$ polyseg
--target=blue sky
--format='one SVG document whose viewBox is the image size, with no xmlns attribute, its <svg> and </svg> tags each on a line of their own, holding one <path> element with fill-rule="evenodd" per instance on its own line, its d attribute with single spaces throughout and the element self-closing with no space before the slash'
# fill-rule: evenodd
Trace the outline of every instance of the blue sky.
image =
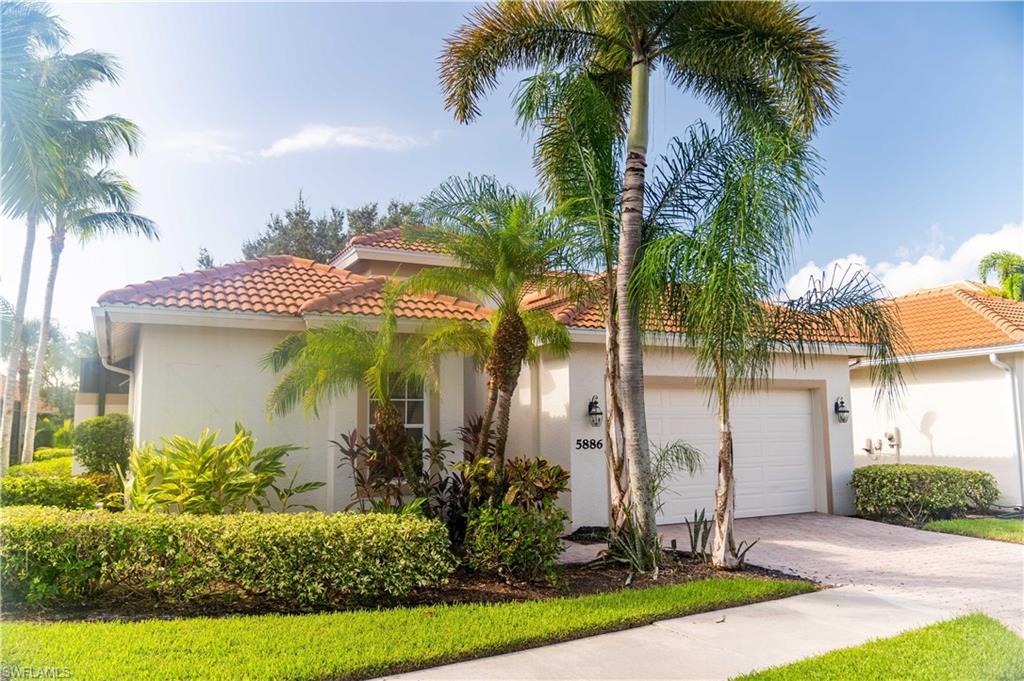
<svg viewBox="0 0 1024 681">
<path fill-rule="evenodd" d="M 520 133 L 510 112 L 509 95 L 522 74 L 509 74 L 483 105 L 483 114 L 471 126 L 457 125 L 443 108 L 435 64 L 445 39 L 473 6 L 465 4 L 136 4 L 53 5 L 75 37 L 74 46 L 115 53 L 125 68 L 121 86 L 97 89 L 91 103 L 94 114 L 117 112 L 135 119 L 147 137 L 141 156 L 117 163 L 141 191 L 140 211 L 160 223 L 162 241 L 68 244 L 57 292 L 54 313 L 67 328 L 88 327 L 90 305 L 106 289 L 193 269 L 197 248 L 205 245 L 219 263 L 240 258 L 240 243 L 263 228 L 269 214 L 290 206 L 301 188 L 315 213 L 393 198 L 416 200 L 451 174 L 490 173 L 523 188 L 535 187 L 530 144 Z M 825 160 L 822 201 L 813 237 L 800 247 L 794 270 L 794 289 L 811 272 L 838 260 L 870 267 L 896 292 L 973 275 L 979 255 L 998 247 L 1024 251 L 1024 174 L 1024 92 L 1024 5 L 1007 3 L 820 3 L 807 6 L 837 44 L 846 67 L 845 96 L 837 118 L 819 134 L 818 147 Z M 655 78 L 651 152 L 656 153 L 700 116 L 716 121 L 704 107 Z M 21 225 L 0 222 L 0 294 L 13 298 L 22 243 Z M 39 239 L 29 315 L 38 315 L 46 263 L 46 241 Z"/>
</svg>

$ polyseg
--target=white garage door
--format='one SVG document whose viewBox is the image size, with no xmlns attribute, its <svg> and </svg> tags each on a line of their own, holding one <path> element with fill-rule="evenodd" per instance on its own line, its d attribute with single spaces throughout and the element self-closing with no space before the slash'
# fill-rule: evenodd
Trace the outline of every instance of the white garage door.
<svg viewBox="0 0 1024 681">
<path fill-rule="evenodd" d="M 814 456 L 811 399 L 808 390 L 772 390 L 767 392 L 734 398 L 732 407 L 737 517 L 744 517 L 814 511 Z M 662 444 L 682 439 L 701 449 L 705 455 L 704 472 L 690 476 L 684 472 L 673 477 L 662 496 L 663 506 L 658 522 L 671 523 L 692 519 L 696 509 L 706 508 L 709 518 L 713 512 L 717 469 L 718 433 L 716 411 L 708 406 L 706 393 L 696 389 L 650 387 L 645 391 L 649 434 L 652 444 Z"/>
</svg>

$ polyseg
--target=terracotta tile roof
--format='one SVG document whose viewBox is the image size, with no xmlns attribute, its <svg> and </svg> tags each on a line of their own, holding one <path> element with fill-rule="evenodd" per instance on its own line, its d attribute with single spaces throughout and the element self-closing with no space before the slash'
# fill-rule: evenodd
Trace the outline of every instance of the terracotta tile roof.
<svg viewBox="0 0 1024 681">
<path fill-rule="evenodd" d="M 386 278 L 365 276 L 293 256 L 275 255 L 159 279 L 106 292 L 99 299 L 99 304 L 129 304 L 162 307 L 290 315 L 298 315 L 305 312 L 349 314 L 380 314 L 382 301 L 380 289 Z M 397 306 L 397 316 L 419 318 L 485 319 L 489 311 L 482 306 L 448 297 L 424 295 L 404 297 Z"/>
<path fill-rule="evenodd" d="M 443 249 L 436 244 L 422 242 L 406 239 L 403 234 L 404 227 L 397 227 L 352 237 L 345 246 L 333 259 L 335 261 L 348 252 L 359 246 L 371 248 L 388 249 L 419 252 L 442 253 Z"/>
<path fill-rule="evenodd" d="M 897 305 L 909 348 L 910 353 L 915 354 L 1000 345 L 1024 342 L 1024 302 L 1012 301 L 989 294 L 984 286 L 970 282 L 961 282 L 936 288 L 922 290 L 894 299 L 893 304 Z"/>
</svg>

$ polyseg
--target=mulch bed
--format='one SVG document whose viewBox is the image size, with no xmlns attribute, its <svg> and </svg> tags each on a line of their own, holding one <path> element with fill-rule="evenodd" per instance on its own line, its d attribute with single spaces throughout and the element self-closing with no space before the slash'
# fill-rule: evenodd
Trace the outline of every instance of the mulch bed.
<svg viewBox="0 0 1024 681">
<path fill-rule="evenodd" d="M 516 602 L 611 592 L 626 588 L 634 589 L 683 583 L 707 578 L 758 577 L 799 581 L 809 581 L 780 572 L 749 565 L 740 571 L 718 570 L 681 552 L 667 552 L 665 563 L 655 580 L 651 575 L 636 575 L 628 585 L 629 571 L 620 565 L 597 562 L 562 565 L 557 583 L 539 582 L 509 582 L 497 577 L 476 574 L 459 569 L 445 586 L 420 591 L 405 599 L 385 603 L 386 607 L 453 604 Z M 278 614 L 307 614 L 311 612 L 328 612 L 332 610 L 285 610 L 269 607 L 264 603 L 248 601 L 222 602 L 194 602 L 175 607 L 156 607 L 127 598 L 118 598 L 111 594 L 100 607 L 93 606 L 61 611 L 40 611 L 5 603 L 2 619 L 10 620 L 50 622 L 59 621 L 128 621 L 150 619 L 173 619 L 199 616 L 214 617 L 234 615 Z"/>
</svg>

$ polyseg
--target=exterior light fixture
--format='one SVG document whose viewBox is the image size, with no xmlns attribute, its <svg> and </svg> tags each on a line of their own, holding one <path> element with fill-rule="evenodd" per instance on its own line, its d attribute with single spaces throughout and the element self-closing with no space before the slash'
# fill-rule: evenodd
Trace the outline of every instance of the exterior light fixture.
<svg viewBox="0 0 1024 681">
<path fill-rule="evenodd" d="M 591 425 L 598 428 L 602 422 L 603 413 L 599 404 L 599 399 L 597 395 L 594 395 L 589 402 L 587 412 Z"/>
<path fill-rule="evenodd" d="M 834 412 L 839 423 L 848 423 L 850 416 L 850 410 L 843 396 L 836 399 L 834 406 Z"/>
</svg>

